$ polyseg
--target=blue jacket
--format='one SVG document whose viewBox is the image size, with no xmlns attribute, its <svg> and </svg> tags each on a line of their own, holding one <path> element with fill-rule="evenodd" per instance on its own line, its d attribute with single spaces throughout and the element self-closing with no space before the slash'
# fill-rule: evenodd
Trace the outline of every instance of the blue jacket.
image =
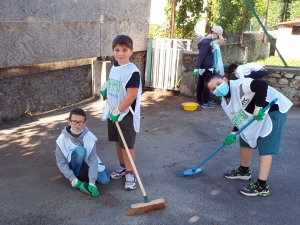
<svg viewBox="0 0 300 225">
<path fill-rule="evenodd" d="M 213 43 L 211 38 L 202 38 L 198 44 L 199 53 L 197 57 L 197 60 L 195 66 L 196 69 L 209 69 L 214 67 L 214 50 Z"/>
</svg>

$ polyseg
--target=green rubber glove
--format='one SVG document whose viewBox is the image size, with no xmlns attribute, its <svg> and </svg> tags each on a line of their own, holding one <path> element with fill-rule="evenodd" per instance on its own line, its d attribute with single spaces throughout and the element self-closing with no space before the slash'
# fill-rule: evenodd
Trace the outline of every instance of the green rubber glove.
<svg viewBox="0 0 300 225">
<path fill-rule="evenodd" d="M 91 193 L 93 197 L 98 197 L 99 196 L 99 192 L 96 186 L 94 185 L 96 184 L 89 183 L 88 189 Z"/>
<path fill-rule="evenodd" d="M 236 143 L 236 137 L 232 137 L 234 136 L 231 134 L 230 134 L 226 136 L 223 142 L 224 145 L 230 145 L 234 143 L 235 141 Z"/>
<path fill-rule="evenodd" d="M 255 106 L 255 109 L 253 113 L 253 116 L 255 120 L 259 121 L 263 120 L 264 113 L 262 107 Z"/>
<path fill-rule="evenodd" d="M 121 113 L 118 108 L 118 107 L 110 113 L 110 118 L 113 124 L 114 123 L 117 121 L 118 121 L 118 119 L 121 114 Z"/>
<path fill-rule="evenodd" d="M 199 74 L 199 69 L 195 69 L 192 73 L 192 75 L 193 77 L 197 77 Z"/>
<path fill-rule="evenodd" d="M 76 178 L 74 178 L 71 182 L 72 188 L 76 189 L 80 189 L 81 183 L 82 185 L 82 182 Z"/>
<path fill-rule="evenodd" d="M 107 97 L 107 82 L 106 82 L 101 86 L 100 93 L 102 96 L 102 97 L 104 101 Z"/>
</svg>

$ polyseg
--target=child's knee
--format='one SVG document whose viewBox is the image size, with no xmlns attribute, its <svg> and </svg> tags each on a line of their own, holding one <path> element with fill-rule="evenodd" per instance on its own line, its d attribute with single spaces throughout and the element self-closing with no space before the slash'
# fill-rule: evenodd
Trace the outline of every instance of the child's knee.
<svg viewBox="0 0 300 225">
<path fill-rule="evenodd" d="M 77 157 L 80 158 L 84 159 L 86 154 L 86 150 L 83 146 L 79 146 L 77 147 L 73 150 L 72 154 L 76 154 Z"/>
<path fill-rule="evenodd" d="M 109 172 L 105 169 L 104 171 L 100 172 L 98 172 L 97 181 L 99 183 L 103 185 L 108 184 L 110 181 L 110 176 Z"/>
</svg>

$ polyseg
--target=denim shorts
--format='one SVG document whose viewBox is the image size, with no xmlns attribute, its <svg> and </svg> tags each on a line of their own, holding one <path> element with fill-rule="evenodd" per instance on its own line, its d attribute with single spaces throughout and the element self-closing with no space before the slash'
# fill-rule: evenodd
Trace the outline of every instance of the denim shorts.
<svg viewBox="0 0 300 225">
<path fill-rule="evenodd" d="M 277 155 L 279 154 L 282 140 L 282 138 L 287 117 L 287 113 L 282 113 L 278 111 L 274 111 L 268 113 L 272 121 L 272 130 L 270 134 L 268 136 L 264 137 L 259 137 L 257 140 L 257 146 L 259 153 L 260 156 L 269 155 Z M 240 137 L 239 139 L 241 148 L 242 147 L 251 147 Z"/>
<path fill-rule="evenodd" d="M 122 120 L 123 121 L 118 122 L 125 140 L 127 145 L 129 149 L 133 149 L 134 147 L 136 137 L 136 133 L 134 129 L 133 122 L 133 117 L 132 113 L 129 112 Z M 117 129 L 116 124 L 113 124 L 109 118 L 108 121 L 108 140 L 114 142 L 119 142 L 119 146 L 124 149 L 125 149 L 125 146 Z"/>
</svg>

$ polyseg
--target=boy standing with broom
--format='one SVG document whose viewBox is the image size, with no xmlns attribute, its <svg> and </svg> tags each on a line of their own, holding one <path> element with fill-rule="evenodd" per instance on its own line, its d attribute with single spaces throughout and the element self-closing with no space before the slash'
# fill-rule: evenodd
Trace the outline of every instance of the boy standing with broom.
<svg viewBox="0 0 300 225">
<path fill-rule="evenodd" d="M 124 187 L 125 189 L 130 190 L 136 189 L 136 178 L 132 166 L 126 153 L 124 144 L 121 139 L 115 124 L 117 120 L 123 133 L 131 155 L 134 161 L 135 155 L 134 146 L 137 132 L 139 132 L 140 124 L 140 98 L 142 91 L 142 87 L 139 69 L 128 59 L 133 53 L 133 42 L 131 38 L 125 35 L 119 35 L 114 39 L 112 44 L 113 54 L 116 61 L 114 63 L 109 76 L 109 80 L 101 88 L 100 92 L 103 98 L 108 100 L 114 110 L 111 113 L 108 104 L 106 104 L 101 121 L 107 121 L 108 127 L 108 140 L 116 143 L 116 148 L 120 164 L 115 171 L 111 173 L 111 179 L 119 179 L 124 176 L 126 179 Z"/>
<path fill-rule="evenodd" d="M 166 204 L 164 203 L 164 199 L 157 199 L 150 202 L 148 198 L 134 163 L 135 156 L 134 147 L 136 132 L 139 132 L 140 122 L 140 99 L 142 91 L 142 87 L 139 70 L 134 64 L 129 61 L 130 56 L 133 54 L 133 42 L 131 38 L 125 35 L 119 35 L 113 40 L 112 47 L 114 53 L 114 57 L 116 61 L 111 69 L 108 82 L 101 87 L 100 93 L 105 101 L 106 97 L 107 100 L 102 118 L 103 121 L 108 120 L 108 135 L 109 141 L 115 141 L 120 165 L 111 175 L 111 179 L 119 179 L 125 175 L 125 189 L 131 190 L 136 189 L 136 178 L 139 183 L 140 188 L 143 194 L 144 202 L 131 205 L 131 209 L 124 213 L 129 216 L 145 213 L 149 211 L 162 209 L 166 208 Z"/>
<path fill-rule="evenodd" d="M 221 106 L 233 124 L 239 128 L 243 127 L 246 123 L 254 118 L 254 122 L 250 124 L 247 128 L 240 133 L 240 165 L 230 172 L 223 174 L 227 179 L 238 179 L 247 180 L 251 179 L 251 171 L 249 167 L 252 153 L 252 149 L 258 148 L 259 156 L 259 170 L 258 179 L 251 183 L 247 186 L 240 189 L 240 193 L 247 196 L 256 196 L 260 195 L 265 196 L 269 195 L 269 187 L 267 181 L 272 162 L 272 156 L 279 154 L 283 132 L 287 116 L 287 112 L 292 105 L 291 101 L 275 89 L 269 86 L 265 80 L 255 80 L 248 78 L 234 80 L 230 80 L 217 74 L 213 74 L 208 76 L 205 82 L 206 87 L 217 96 L 222 98 Z M 231 134 L 225 137 L 223 145 L 229 145 L 235 142 L 236 138 Z M 274 105 L 270 107 L 266 115 L 263 111 L 264 107 L 276 98 L 279 99 Z"/>
</svg>

